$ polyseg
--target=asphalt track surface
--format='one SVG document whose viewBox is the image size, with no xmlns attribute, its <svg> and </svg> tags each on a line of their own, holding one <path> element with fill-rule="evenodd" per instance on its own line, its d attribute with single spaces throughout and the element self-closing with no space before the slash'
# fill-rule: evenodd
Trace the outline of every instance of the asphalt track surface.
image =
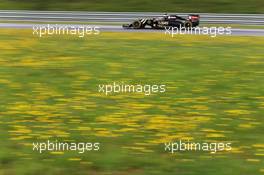
<svg viewBox="0 0 264 175">
<path fill-rule="evenodd" d="M 164 13 L 152 12 L 97 12 L 81 11 L 83 12 L 77 11 L 38 11 L 16 10 L 0 10 L 0 21 L 25 21 L 44 22 L 48 22 L 52 21 L 59 22 L 66 22 L 70 23 L 74 21 L 75 22 L 120 22 L 122 23 L 132 21 L 139 18 L 147 18 L 160 17 L 164 15 Z M 264 14 L 228 14 L 206 13 L 199 13 L 200 17 L 201 24 L 227 24 L 260 25 L 264 25 Z M 194 13 L 169 13 L 172 14 L 176 14 L 183 17 L 187 18 L 189 15 Z"/>
<path fill-rule="evenodd" d="M 84 24 L 81 25 L 76 23 L 90 22 L 94 22 L 102 24 L 106 22 L 111 23 L 129 23 L 138 18 L 158 17 L 163 15 L 162 13 L 150 12 L 92 12 L 58 11 L 36 11 L 14 10 L 0 10 L 0 21 L 3 21 L 3 23 L 0 22 L 0 28 L 12 28 L 16 29 L 29 28 L 33 29 L 33 26 L 49 24 L 54 25 L 56 22 L 58 26 L 62 25 L 75 26 L 83 26 Z M 228 24 L 253 25 L 264 26 L 264 14 L 221 14 L 207 13 L 199 14 L 201 18 L 201 25 L 208 24 Z M 123 32 L 165 32 L 164 30 L 142 29 L 138 30 L 128 29 L 124 29 L 119 25 L 97 25 L 100 29 L 100 31 Z M 264 36 L 264 29 L 244 29 L 232 28 L 232 35 L 247 36 Z M 177 13 L 179 16 L 188 17 L 188 13 Z M 38 23 L 44 23 L 46 24 L 35 24 Z M 66 23 L 68 24 L 61 24 L 61 22 Z M 86 24 L 90 26 L 95 26 Z"/>
<path fill-rule="evenodd" d="M 93 25 L 85 24 L 87 25 L 73 24 L 51 24 L 51 26 L 55 26 L 55 25 L 59 27 L 65 26 L 72 27 L 82 27 L 86 26 L 95 27 L 95 26 L 100 28 L 98 29 L 102 32 L 106 31 L 115 32 L 158 32 L 162 33 L 161 32 L 165 33 L 165 30 L 147 29 L 124 29 L 120 26 L 116 25 Z M 243 29 L 231 28 L 232 34 L 227 36 L 264 36 L 264 29 Z M 47 24 L 30 24 L 22 23 L 24 24 L 10 23 L 0 23 L 0 28 L 4 28 L 21 29 L 32 29 L 33 32 L 33 27 L 40 27 L 47 26 Z"/>
</svg>

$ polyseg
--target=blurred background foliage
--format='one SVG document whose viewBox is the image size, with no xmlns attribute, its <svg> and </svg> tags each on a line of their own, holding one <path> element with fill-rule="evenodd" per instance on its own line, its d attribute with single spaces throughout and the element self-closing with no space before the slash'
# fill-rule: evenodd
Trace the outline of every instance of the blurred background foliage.
<svg viewBox="0 0 264 175">
<path fill-rule="evenodd" d="M 128 1 L 120 0 L 58 0 L 54 1 L 50 0 L 0 0 L 0 10 L 8 10 L 12 9 L 19 10 L 59 10 L 94 11 L 139 11 L 168 12 L 184 12 L 207 13 L 264 13 L 264 0 L 239 0 L 241 1 L 233 0 L 173 0 L 165 0 L 161 1 L 155 0 L 130 0 Z"/>
</svg>

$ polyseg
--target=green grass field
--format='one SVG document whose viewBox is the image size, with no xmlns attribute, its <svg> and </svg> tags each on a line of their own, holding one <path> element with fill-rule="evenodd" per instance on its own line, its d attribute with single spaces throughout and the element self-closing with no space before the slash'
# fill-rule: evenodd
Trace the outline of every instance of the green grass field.
<svg viewBox="0 0 264 175">
<path fill-rule="evenodd" d="M 165 0 L 161 1 L 145 0 L 133 0 L 128 1 L 118 0 L 109 0 L 105 1 L 101 0 L 77 0 L 73 1 L 59 0 L 54 1 L 50 0 L 44 0 L 46 1 L 38 0 L 0 0 L 0 9 L 9 9 L 13 10 L 16 9 L 39 10 L 70 10 L 93 11 L 149 11 L 154 12 L 185 12 L 202 13 L 200 12 L 209 13 L 264 13 L 264 0 L 239 0 L 241 1 L 233 0 L 187 0 L 189 1 L 181 0 Z"/>
<path fill-rule="evenodd" d="M 0 175 L 32 175 L 39 174 L 56 175 L 67 174 L 126 175 L 130 174 L 145 175 L 233 175 L 250 174 L 258 175 L 264 173 L 264 139 L 263 135 L 264 91 L 264 84 L 263 37 L 219 37 L 213 38 L 206 36 L 178 36 L 171 38 L 160 33 L 103 33 L 97 36 L 89 36 L 85 39 L 76 37 L 58 36 L 39 38 L 32 36 L 32 30 L 5 30 L 0 31 L 0 134 Z M 95 141 L 101 143 L 101 151 L 81 154 L 74 152 L 46 152 L 41 154 L 32 151 L 32 142 L 48 140 L 83 142 Z M 114 82 L 149 84 L 167 84 L 167 89 L 166 93 L 145 96 L 141 94 L 119 94 L 106 96 L 98 92 L 98 85 Z M 207 152 L 179 152 L 172 154 L 164 151 L 164 142 L 175 141 L 180 139 L 201 142 L 221 142 L 225 141 L 232 142 L 232 151 L 218 152 L 214 154 Z"/>
</svg>

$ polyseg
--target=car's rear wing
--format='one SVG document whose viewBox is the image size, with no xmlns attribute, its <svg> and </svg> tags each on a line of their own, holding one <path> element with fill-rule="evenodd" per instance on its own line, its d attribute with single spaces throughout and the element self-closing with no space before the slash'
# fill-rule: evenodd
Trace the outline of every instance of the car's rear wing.
<svg viewBox="0 0 264 175">
<path fill-rule="evenodd" d="M 192 22 L 196 22 L 200 20 L 200 16 L 195 14 L 190 14 L 188 17 L 188 19 L 192 21 Z"/>
</svg>

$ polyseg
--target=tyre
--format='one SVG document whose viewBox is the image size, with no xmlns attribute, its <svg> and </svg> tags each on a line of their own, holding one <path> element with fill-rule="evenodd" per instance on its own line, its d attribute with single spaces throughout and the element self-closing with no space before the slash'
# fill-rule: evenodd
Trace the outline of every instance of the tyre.
<svg viewBox="0 0 264 175">
<path fill-rule="evenodd" d="M 188 21 L 185 21 L 184 26 L 184 27 L 189 29 L 192 28 L 192 22 Z"/>
<path fill-rule="evenodd" d="M 140 29 L 142 26 L 141 22 L 139 21 L 134 21 L 132 25 L 134 29 Z"/>
</svg>

